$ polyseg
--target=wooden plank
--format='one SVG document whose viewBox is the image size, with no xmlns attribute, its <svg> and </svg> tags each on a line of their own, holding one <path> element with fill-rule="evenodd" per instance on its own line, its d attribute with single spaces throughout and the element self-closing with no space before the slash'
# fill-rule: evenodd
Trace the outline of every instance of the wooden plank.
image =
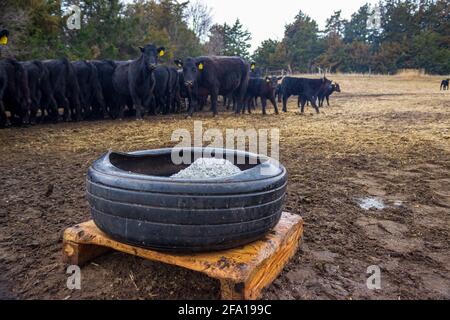
<svg viewBox="0 0 450 320">
<path fill-rule="evenodd" d="M 303 232 L 303 221 L 300 216 L 287 213 L 283 213 L 279 223 L 271 232 L 262 239 L 253 243 L 234 249 L 217 252 L 190 254 L 165 253 L 133 246 L 115 241 L 99 230 L 92 220 L 64 230 L 64 259 L 67 263 L 76 264 L 83 264 L 108 250 L 114 250 L 138 256 L 146 259 L 174 265 L 203 273 L 221 281 L 222 299 L 255 299 L 259 297 L 261 290 L 275 279 L 298 248 L 299 242 Z"/>
<path fill-rule="evenodd" d="M 251 300 L 258 299 L 263 289 L 275 280 L 288 262 L 296 252 L 300 244 L 300 240 L 303 233 L 303 225 L 302 223 L 298 229 L 292 229 L 289 235 L 285 238 L 276 252 L 271 256 L 257 266 L 245 284 L 243 296 L 245 300 Z"/>
</svg>

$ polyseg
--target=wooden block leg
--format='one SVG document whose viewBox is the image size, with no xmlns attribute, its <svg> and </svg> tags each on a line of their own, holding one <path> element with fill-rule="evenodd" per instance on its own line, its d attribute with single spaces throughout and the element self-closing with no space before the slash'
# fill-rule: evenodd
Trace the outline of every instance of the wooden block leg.
<svg viewBox="0 0 450 320">
<path fill-rule="evenodd" d="M 237 283 L 227 280 L 221 280 L 221 298 L 225 300 L 255 300 L 260 298 L 263 289 L 275 280 L 289 260 L 296 252 L 301 241 L 302 229 L 301 226 L 286 238 L 274 254 L 270 256 L 259 265 L 243 283 Z"/>
<path fill-rule="evenodd" d="M 94 259 L 106 253 L 111 250 L 109 248 L 95 245 L 85 244 L 81 244 L 70 241 L 64 241 L 63 246 L 63 261 L 67 264 L 72 265 L 76 265 L 81 266 Z"/>
<path fill-rule="evenodd" d="M 302 228 L 299 228 L 284 241 L 275 253 L 258 266 L 258 267 L 250 276 L 245 283 L 243 298 L 246 300 L 255 300 L 260 298 L 263 289 L 272 283 L 278 276 L 291 258 L 293 257 L 299 246 L 301 241 Z"/>
</svg>

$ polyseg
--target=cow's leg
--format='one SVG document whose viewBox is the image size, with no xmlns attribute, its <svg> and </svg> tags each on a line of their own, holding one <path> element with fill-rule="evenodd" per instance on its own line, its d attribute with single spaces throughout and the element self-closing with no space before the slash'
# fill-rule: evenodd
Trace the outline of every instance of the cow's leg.
<svg viewBox="0 0 450 320">
<path fill-rule="evenodd" d="M 238 103 L 236 106 L 236 100 L 233 100 L 233 109 L 234 109 L 236 114 L 240 114 L 242 110 L 241 110 L 243 107 L 245 111 L 246 105 L 245 107 L 245 103 L 243 100 L 242 103 Z M 233 94 L 233 99 L 235 99 L 235 97 Z"/>
<path fill-rule="evenodd" d="M 47 115 L 50 121 L 57 123 L 59 118 L 59 115 L 58 104 L 53 94 L 51 94 L 48 98 L 48 104 L 46 105 Z M 41 118 L 44 117 L 44 114 L 42 114 Z"/>
<path fill-rule="evenodd" d="M 83 118 L 83 114 L 81 106 L 79 97 L 73 96 L 70 99 L 70 105 L 72 108 L 72 119 L 73 117 L 73 112 L 74 110 L 76 114 L 74 122 L 75 121 L 81 121 Z"/>
<path fill-rule="evenodd" d="M 316 113 L 320 113 L 319 108 L 316 103 L 317 98 L 315 96 L 310 99 L 311 105 L 315 108 L 316 112 Z"/>
<path fill-rule="evenodd" d="M 124 103 L 120 103 L 119 107 L 118 108 L 118 118 L 119 120 L 123 120 L 124 116 L 124 111 L 125 107 Z"/>
<path fill-rule="evenodd" d="M 271 97 L 270 100 L 274 108 L 275 112 L 275 114 L 279 114 L 279 113 L 276 100 L 275 97 Z"/>
<path fill-rule="evenodd" d="M 285 94 L 284 93 L 282 99 L 283 99 L 282 103 L 283 101 L 283 107 L 282 111 L 285 112 L 287 112 L 287 104 L 288 96 Z"/>
<path fill-rule="evenodd" d="M 193 114 L 196 107 L 197 101 L 197 97 L 194 95 L 192 93 L 189 89 L 188 92 L 188 104 L 187 117 L 192 117 Z"/>
<path fill-rule="evenodd" d="M 248 104 L 247 103 L 247 108 L 248 114 L 251 114 L 251 109 L 255 108 L 254 107 L 255 97 L 251 97 Z M 244 108 L 243 115 L 245 112 L 245 106 L 244 104 Z"/>
<path fill-rule="evenodd" d="M 301 110 L 300 110 L 303 115 L 304 112 L 304 108 L 306 104 L 307 100 L 304 98 L 302 98 L 301 101 Z"/>
<path fill-rule="evenodd" d="M 264 115 L 268 114 L 266 112 L 267 99 L 265 97 L 261 97 L 262 111 L 263 115 Z"/>
<path fill-rule="evenodd" d="M 140 98 L 136 98 L 135 100 L 134 98 L 133 104 L 135 108 L 136 112 L 136 120 L 143 120 L 143 106 L 142 102 Z"/>
<path fill-rule="evenodd" d="M 26 125 L 29 124 L 30 114 L 29 115 L 30 109 L 30 105 L 28 104 L 32 102 L 30 100 L 25 107 L 20 107 L 18 111 L 19 111 L 18 114 L 20 120 L 20 124 L 22 125 Z"/>
<path fill-rule="evenodd" d="M 55 92 L 55 98 L 58 103 L 58 105 L 60 105 L 62 106 L 64 111 L 63 114 L 63 118 L 66 122 L 71 120 L 71 114 L 69 102 L 67 98 L 60 92 Z"/>
<path fill-rule="evenodd" d="M 38 103 L 35 101 L 33 101 L 32 105 L 30 107 L 30 124 L 36 124 L 36 117 L 38 110 Z"/>
<path fill-rule="evenodd" d="M 243 101 L 243 105 L 242 110 L 241 109 L 242 114 L 245 114 L 245 110 L 248 109 L 250 109 L 250 102 L 252 98 L 252 97 L 248 96 L 250 97 L 245 97 Z"/>
<path fill-rule="evenodd" d="M 218 114 L 217 109 L 218 91 L 219 90 L 213 90 L 211 93 L 211 107 L 213 114 L 213 116 L 216 116 Z"/>
<path fill-rule="evenodd" d="M 207 102 L 207 97 L 206 100 L 204 96 L 201 96 L 199 99 L 198 111 L 203 111 L 205 106 Z M 211 106 L 211 111 L 213 111 L 212 107 L 212 103 Z"/>
<path fill-rule="evenodd" d="M 6 127 L 10 126 L 10 123 L 8 118 L 6 114 L 5 107 L 3 103 L 2 99 L 0 99 L 0 127 Z"/>
<path fill-rule="evenodd" d="M 329 96 L 326 96 L 327 106 L 330 106 L 329 100 Z"/>
</svg>

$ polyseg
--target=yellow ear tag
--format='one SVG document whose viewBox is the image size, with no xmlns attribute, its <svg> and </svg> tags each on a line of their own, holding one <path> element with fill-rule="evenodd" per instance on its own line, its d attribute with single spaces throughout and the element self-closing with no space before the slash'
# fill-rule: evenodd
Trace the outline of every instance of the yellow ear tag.
<svg viewBox="0 0 450 320">
<path fill-rule="evenodd" d="M 0 44 L 3 45 L 7 45 L 8 41 L 8 37 L 6 36 L 2 36 L 0 39 Z"/>
<path fill-rule="evenodd" d="M 254 70 L 255 69 L 255 65 L 252 64 L 251 66 L 251 70 Z"/>
<path fill-rule="evenodd" d="M 203 63 L 201 63 L 198 65 L 198 69 L 200 70 L 203 70 L 204 66 Z"/>
<path fill-rule="evenodd" d="M 159 53 L 160 57 L 164 56 L 165 53 L 164 50 L 161 50 Z"/>
</svg>

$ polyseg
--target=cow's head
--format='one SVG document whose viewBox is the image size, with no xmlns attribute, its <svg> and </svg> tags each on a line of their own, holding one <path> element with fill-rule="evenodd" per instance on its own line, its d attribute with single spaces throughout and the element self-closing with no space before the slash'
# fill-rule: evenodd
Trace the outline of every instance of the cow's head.
<svg viewBox="0 0 450 320">
<path fill-rule="evenodd" d="M 278 80 L 282 78 L 280 77 L 273 76 L 269 77 L 267 76 L 265 79 L 266 83 L 271 90 L 276 90 L 276 89 L 278 85 Z"/>
<path fill-rule="evenodd" d="M 204 72 L 205 64 L 203 61 L 195 59 L 195 58 L 188 57 L 184 61 L 178 60 L 180 59 L 174 60 L 175 63 L 178 67 L 183 69 L 184 85 L 190 88 L 194 86 L 194 84 L 198 77 L 201 72 Z"/>
<path fill-rule="evenodd" d="M 165 52 L 165 48 L 163 47 L 156 48 L 156 46 L 152 44 L 149 44 L 144 47 L 139 47 L 140 50 L 146 67 L 151 71 L 155 69 L 157 65 L 158 61 L 158 58 L 163 56 Z"/>
<path fill-rule="evenodd" d="M 333 91 L 340 93 L 341 92 L 340 85 L 337 83 L 333 83 L 332 85 Z"/>
</svg>

